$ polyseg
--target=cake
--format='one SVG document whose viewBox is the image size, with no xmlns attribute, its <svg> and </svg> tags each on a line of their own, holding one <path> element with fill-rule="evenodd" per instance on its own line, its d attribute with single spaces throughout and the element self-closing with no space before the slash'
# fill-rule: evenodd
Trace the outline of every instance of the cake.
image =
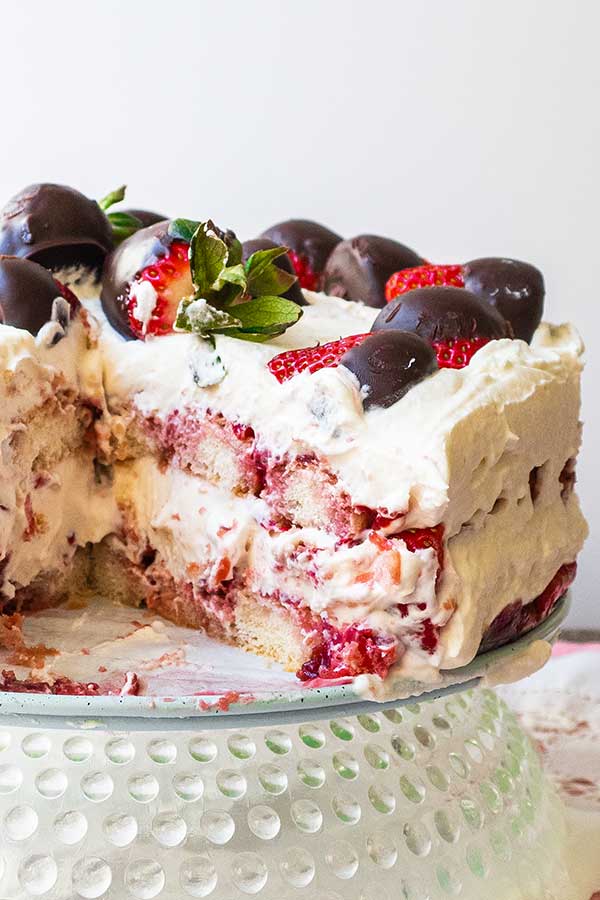
<svg viewBox="0 0 600 900">
<path fill-rule="evenodd" d="M 1 392 L 0 595 L 4 617 L 80 598 L 91 589 L 279 662 L 308 683 L 360 677 L 378 685 L 398 676 L 430 681 L 529 630 L 547 617 L 573 580 L 586 528 L 573 487 L 580 438 L 579 395 L 582 344 L 572 326 L 542 323 L 544 282 L 534 265 L 500 257 L 436 266 L 397 241 L 368 234 L 348 240 L 319 224 L 298 219 L 280 223 L 245 245 L 210 221 L 171 219 L 143 210 L 114 212 L 122 190 L 98 204 L 70 188 L 34 184 L 11 200 L 0 221 Z"/>
</svg>

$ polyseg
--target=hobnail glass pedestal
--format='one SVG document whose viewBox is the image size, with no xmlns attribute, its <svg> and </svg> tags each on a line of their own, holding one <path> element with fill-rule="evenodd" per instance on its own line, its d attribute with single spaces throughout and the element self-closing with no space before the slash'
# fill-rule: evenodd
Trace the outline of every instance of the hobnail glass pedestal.
<svg viewBox="0 0 600 900">
<path fill-rule="evenodd" d="M 544 777 L 537 753 L 504 703 L 491 690 L 475 688 L 452 696 L 380 709 L 373 703 L 367 712 L 346 718 L 321 718 L 285 724 L 278 715 L 249 715 L 241 728 L 224 717 L 170 721 L 124 719 L 117 732 L 92 721 L 89 728 L 41 725 L 0 723 L 0 899 L 7 900 L 41 897 L 51 900 L 134 900 L 204 898 L 239 900 L 253 895 L 263 900 L 433 900 L 450 897 L 504 900 L 560 900 L 570 896 L 564 861 L 564 824 L 560 804 Z"/>
</svg>

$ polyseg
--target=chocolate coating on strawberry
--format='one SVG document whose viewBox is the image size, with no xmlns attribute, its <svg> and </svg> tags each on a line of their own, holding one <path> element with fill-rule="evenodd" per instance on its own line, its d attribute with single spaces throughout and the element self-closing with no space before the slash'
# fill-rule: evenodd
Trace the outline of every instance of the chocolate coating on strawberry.
<svg viewBox="0 0 600 900">
<path fill-rule="evenodd" d="M 506 320 L 511 324 L 515 337 L 529 342 L 541 320 L 543 312 L 545 291 L 543 275 L 535 266 L 518 260 L 492 257 L 476 259 L 465 264 L 463 268 L 465 287 L 497 309 Z"/>
<path fill-rule="evenodd" d="M 242 254 L 243 262 L 246 262 L 251 255 L 260 250 L 275 249 L 278 245 L 268 238 L 258 238 L 256 239 L 243 242 L 242 247 Z M 307 305 L 299 281 L 296 281 L 288 290 L 281 295 L 283 297 L 302 306 Z M 286 254 L 274 260 L 277 266 L 290 274 L 294 275 L 295 273 L 290 257 Z"/>
<path fill-rule="evenodd" d="M 48 183 L 29 185 L 13 197 L 0 212 L 0 253 L 31 259 L 51 269 L 55 269 L 71 265 L 83 265 L 98 269 L 113 245 L 112 231 L 108 219 L 97 203 L 71 187 Z"/>
<path fill-rule="evenodd" d="M 300 286 L 308 290 L 319 291 L 322 287 L 322 274 L 327 260 L 334 248 L 342 239 L 340 235 L 314 221 L 301 219 L 291 219 L 272 226 L 264 231 L 259 237 L 273 241 L 275 245 L 288 247 L 295 272 L 298 277 Z"/>
<path fill-rule="evenodd" d="M 326 264 L 323 276 L 323 290 L 328 294 L 351 300 L 364 302 L 366 305 L 378 308 L 385 306 L 386 301 L 385 292 L 386 283 L 392 274 L 400 270 L 421 265 L 424 261 L 415 251 L 391 239 L 367 234 L 340 242 L 332 252 Z"/>
<path fill-rule="evenodd" d="M 350 370 L 357 378 L 364 394 L 363 405 L 365 409 L 376 407 L 389 407 L 403 397 L 409 389 L 437 370 L 436 352 L 427 341 L 412 332 L 390 330 L 369 335 L 366 339 L 343 355 L 339 364 Z"/>
<path fill-rule="evenodd" d="M 468 290 L 456 287 L 435 287 L 417 288 L 395 298 L 379 313 L 370 331 L 375 332 L 392 329 L 413 332 L 430 342 L 448 342 L 460 339 L 469 340 L 477 338 L 496 339 L 511 336 L 510 327 L 499 312 L 492 306 Z"/>
<path fill-rule="evenodd" d="M 13 256 L 0 256 L 0 318 L 3 324 L 26 330 L 35 335 L 51 318 L 53 304 L 56 298 L 62 295 L 63 291 L 47 269 L 33 261 Z"/>
<path fill-rule="evenodd" d="M 140 220 L 145 228 L 151 225 L 166 221 L 169 217 L 153 211 L 140 209 L 126 209 L 122 212 Z"/>
<path fill-rule="evenodd" d="M 121 243 L 106 259 L 102 275 L 101 303 L 108 320 L 115 329 L 129 340 L 138 337 L 132 328 L 128 308 L 130 286 L 138 274 L 160 260 L 168 256 L 174 241 L 169 232 L 169 220 L 165 220 L 138 231 Z"/>
</svg>

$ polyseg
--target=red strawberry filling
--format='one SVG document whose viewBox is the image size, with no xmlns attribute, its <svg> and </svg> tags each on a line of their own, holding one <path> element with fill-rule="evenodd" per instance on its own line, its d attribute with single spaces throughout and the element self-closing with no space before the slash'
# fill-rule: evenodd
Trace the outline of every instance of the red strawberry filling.
<svg viewBox="0 0 600 900">
<path fill-rule="evenodd" d="M 324 620 L 316 625 L 320 640 L 308 660 L 297 674 L 301 680 L 340 678 L 353 676 L 362 673 L 375 674 L 385 678 L 389 670 L 403 652 L 403 646 L 397 638 L 383 634 L 379 634 L 372 629 L 355 624 L 342 629 L 337 628 Z M 421 549 L 434 548 L 441 567 L 443 563 L 443 542 L 444 526 L 440 524 L 431 528 L 411 529 L 396 535 L 394 539 L 402 539 L 411 553 Z M 428 618 L 414 624 L 411 630 L 411 638 L 427 653 L 433 654 L 437 648 L 439 639 L 439 628 Z M 383 552 L 393 547 L 393 541 L 376 532 L 372 532 L 368 537 Z M 409 615 L 410 605 L 399 605 L 398 610 L 403 618 Z M 311 618 L 311 639 L 315 638 L 315 624 Z M 423 607 L 418 605 L 421 612 Z"/>
<path fill-rule="evenodd" d="M 308 681 L 318 678 L 325 679 L 352 677 L 359 673 L 375 674 L 385 678 L 393 664 L 398 661 L 403 651 L 402 644 L 370 629 L 354 625 L 344 629 L 337 629 L 325 622 L 319 629 L 319 641 L 308 660 L 297 673 L 299 680 Z M 526 604 L 519 601 L 508 605 L 494 620 L 486 631 L 479 649 L 480 653 L 509 643 L 543 622 L 550 614 L 574 579 L 576 572 L 576 562 L 562 566 L 547 587 L 537 598 Z M 430 619 L 424 619 L 417 627 L 415 635 L 422 649 L 429 653 L 434 653 L 439 643 L 439 628 L 432 623 Z M 421 529 L 422 537 L 426 540 L 424 533 L 430 529 Z"/>
<path fill-rule="evenodd" d="M 54 695 L 87 696 L 95 696 L 121 694 L 126 692 L 130 695 L 136 695 L 140 689 L 137 675 L 133 674 L 132 678 L 126 680 L 121 690 L 117 685 L 106 685 L 102 686 L 94 682 L 86 683 L 74 681 L 66 676 L 57 677 L 52 683 L 45 681 L 36 681 L 32 679 L 19 679 L 13 670 L 2 670 L 0 681 L 0 692 L 23 693 L 32 693 Z"/>
<path fill-rule="evenodd" d="M 77 297 L 70 289 L 70 288 L 55 278 L 55 280 L 61 295 L 69 304 L 72 316 L 79 309 L 80 303 Z"/>
<path fill-rule="evenodd" d="M 431 548 L 435 550 L 437 556 L 440 569 L 443 567 L 444 557 L 444 547 L 443 543 L 444 531 L 444 524 L 439 524 L 435 526 L 427 528 L 418 528 L 405 530 L 397 536 L 404 541 L 409 551 L 414 552 L 417 550 Z"/>
<path fill-rule="evenodd" d="M 320 641 L 310 657 L 296 674 L 301 681 L 308 681 L 318 678 L 327 679 L 351 677 L 359 673 L 377 674 L 384 679 L 397 658 L 398 650 L 398 643 L 382 635 L 378 635 L 368 628 L 361 628 L 355 625 L 340 630 L 324 624 L 320 631 Z"/>
<path fill-rule="evenodd" d="M 519 600 L 505 607 L 490 624 L 483 637 L 480 652 L 504 645 L 537 626 L 549 616 L 558 601 L 563 595 L 574 580 L 578 565 L 574 562 L 562 566 L 542 593 L 529 603 L 524 604 Z"/>
</svg>

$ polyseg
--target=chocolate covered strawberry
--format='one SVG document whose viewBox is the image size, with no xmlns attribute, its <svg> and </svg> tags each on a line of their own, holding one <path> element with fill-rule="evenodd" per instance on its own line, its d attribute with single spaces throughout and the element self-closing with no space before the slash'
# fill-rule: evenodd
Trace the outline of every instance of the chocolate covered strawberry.
<svg viewBox="0 0 600 900">
<path fill-rule="evenodd" d="M 380 312 L 372 326 L 372 331 L 400 330 L 412 332 L 422 337 L 435 348 L 439 368 L 461 368 L 468 364 L 474 353 L 491 340 L 511 336 L 510 327 L 495 308 L 466 289 L 455 287 L 443 286 L 416 288 L 400 295 L 393 300 Z"/>
<path fill-rule="evenodd" d="M 387 281 L 385 292 L 388 303 L 415 288 L 450 286 L 465 288 L 496 309 L 511 326 L 513 336 L 529 342 L 541 320 L 543 309 L 545 291 L 542 273 L 531 264 L 517 260 L 498 257 L 490 257 L 471 261 L 461 265 L 424 265 L 397 271 Z"/>
<path fill-rule="evenodd" d="M 349 300 L 362 302 L 366 305 L 377 308 L 384 307 L 386 302 L 385 287 L 388 280 L 394 272 L 410 267 L 420 266 L 426 261 L 409 247 L 394 240 L 379 235 L 363 234 L 353 238 L 339 242 L 329 255 L 323 273 L 323 289 L 325 293 Z"/>
<path fill-rule="evenodd" d="M 201 223 L 178 219 L 158 223 L 137 231 L 119 245 L 108 258 L 104 268 L 101 298 L 104 310 L 111 324 L 125 337 L 143 339 L 179 331 L 190 332 L 204 338 L 219 334 L 261 341 L 282 333 L 301 316 L 301 308 L 296 304 L 280 296 L 295 283 L 295 276 L 278 267 L 275 261 L 287 251 L 279 247 L 255 251 L 243 262 L 242 246 L 232 231 L 221 231 L 211 220 Z"/>
<path fill-rule="evenodd" d="M 342 366 L 352 372 L 360 386 L 364 409 L 378 406 L 386 408 L 396 402 L 412 387 L 437 369 L 435 354 L 428 343 L 413 333 L 391 331 L 378 334 L 359 334 L 318 346 L 287 351 L 272 358 L 268 364 L 268 368 L 281 384 L 304 371 L 315 372 L 323 368 Z"/>
<path fill-rule="evenodd" d="M 193 290 L 188 254 L 189 243 L 173 235 L 169 227 L 170 223 L 165 221 L 137 231 L 118 246 L 107 259 L 104 267 L 101 299 L 104 310 L 110 322 L 120 333 L 129 338 L 144 338 L 148 335 L 164 334 L 172 331 L 179 303 L 184 297 L 190 295 Z"/>
<path fill-rule="evenodd" d="M 397 402 L 414 386 L 437 370 L 435 352 L 428 342 L 416 334 L 404 331 L 391 330 L 371 334 L 361 343 L 345 353 L 339 363 L 352 372 L 358 381 L 365 410 L 374 407 L 386 408 Z"/>
<path fill-rule="evenodd" d="M 511 325 L 514 337 L 529 342 L 541 320 L 544 306 L 545 289 L 543 276 L 539 269 L 528 263 L 514 259 L 489 257 L 473 260 L 463 265 L 463 274 L 465 287 L 495 307 L 498 311 Z"/>
<path fill-rule="evenodd" d="M 54 278 L 48 270 L 32 260 L 13 256 L 0 256 L 0 323 L 27 330 L 34 335 L 55 316 L 60 316 L 61 325 L 66 326 L 69 316 L 76 314 L 80 303 L 70 289 Z M 64 298 L 69 304 L 70 311 L 65 308 L 62 314 L 55 300 L 60 297 Z"/>
<path fill-rule="evenodd" d="M 264 231 L 260 237 L 270 239 L 278 245 L 285 245 L 288 249 L 288 254 L 297 276 L 300 287 L 313 291 L 321 290 L 323 273 L 328 258 L 336 245 L 342 240 L 341 236 L 315 221 L 300 219 L 291 219 L 274 225 Z"/>
<path fill-rule="evenodd" d="M 138 338 L 151 334 L 159 335 L 170 332 L 176 317 L 179 304 L 183 298 L 190 295 L 193 290 L 188 254 L 188 244 L 182 241 L 173 241 L 165 256 L 145 267 L 138 273 L 129 288 L 126 306 L 131 329 Z"/>
</svg>

